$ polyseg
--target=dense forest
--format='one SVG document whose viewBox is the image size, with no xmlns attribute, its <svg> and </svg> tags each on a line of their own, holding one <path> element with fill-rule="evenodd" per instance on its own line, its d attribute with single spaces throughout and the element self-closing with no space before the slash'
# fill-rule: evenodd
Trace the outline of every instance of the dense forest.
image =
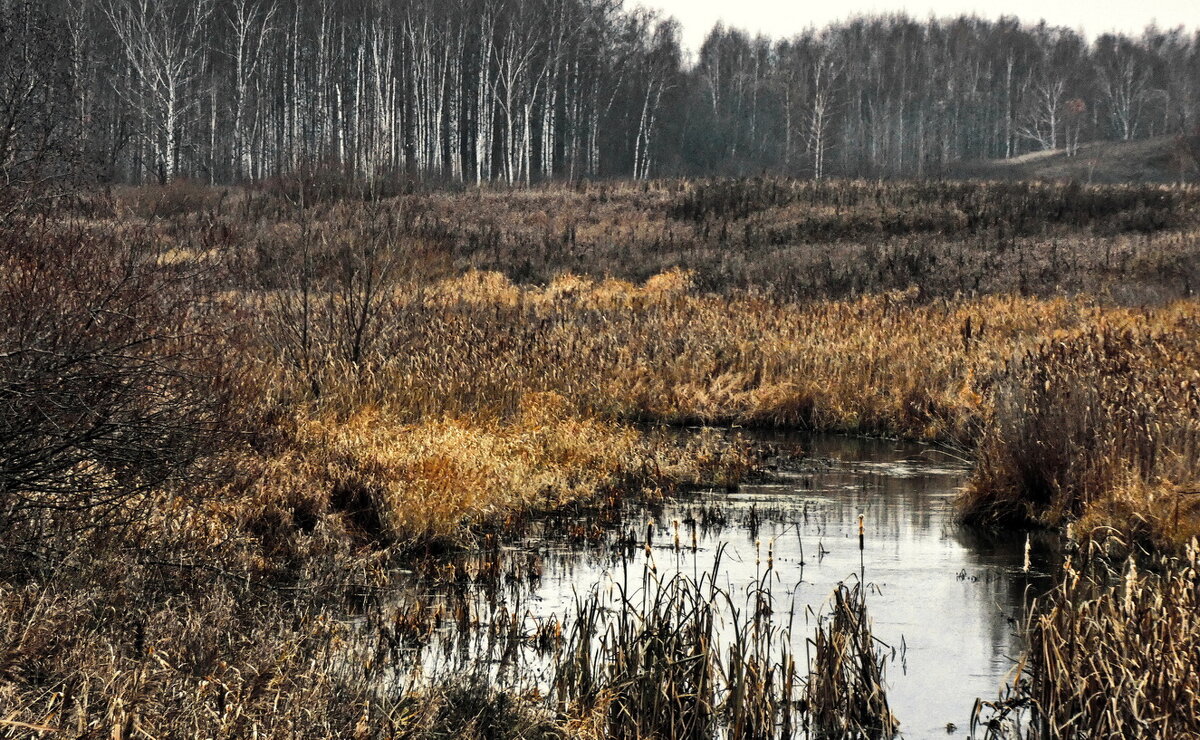
<svg viewBox="0 0 1200 740">
<path fill-rule="evenodd" d="M 445 181 L 525 183 L 557 178 L 740 174 L 768 171 L 800 176 L 927 176 L 940 174 L 951 162 L 1074 148 L 1090 140 L 1123 140 L 1193 132 L 1200 121 L 1200 32 L 1149 28 L 1139 36 L 1102 35 L 1092 41 L 1069 29 L 968 17 L 922 21 L 902 16 L 863 17 L 778 40 L 717 26 L 693 59 L 682 49 L 676 21 L 607 0 L 0 0 L 0 175 L 8 183 L 42 181 L 69 169 L 108 182 L 151 182 L 185 178 L 221 183 L 273 177 L 315 165 L 372 179 L 401 176 Z"/>
</svg>

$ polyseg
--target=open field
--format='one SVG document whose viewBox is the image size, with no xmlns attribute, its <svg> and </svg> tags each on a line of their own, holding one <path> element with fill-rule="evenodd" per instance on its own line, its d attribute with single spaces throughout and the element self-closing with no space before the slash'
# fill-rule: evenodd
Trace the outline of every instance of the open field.
<svg viewBox="0 0 1200 740">
<path fill-rule="evenodd" d="M 591 685 L 572 684 L 558 707 L 479 689 L 490 724 L 454 716 L 455 698 L 380 697 L 346 676 L 336 650 L 358 598 L 390 585 L 396 571 L 517 534 L 545 512 L 615 512 L 626 499 L 656 500 L 696 486 L 734 487 L 780 453 L 733 434 L 670 435 L 656 425 L 763 427 L 891 436 L 930 442 L 975 465 L 960 510 L 974 525 L 1071 527 L 1075 539 L 1108 541 L 1115 553 L 1180 554 L 1200 526 L 1200 190 L 1170 187 L 722 180 L 394 194 L 366 192 L 332 175 L 224 191 L 184 183 L 90 195 L 51 218 L 17 223 L 0 230 L 0 423 L 8 433 L 0 449 L 0 737 L 54 727 L 75 732 L 239 737 L 436 737 L 430 723 L 481 737 L 584 737 L 607 720 L 635 737 L 664 737 L 611 707 L 652 705 L 655 687 L 628 683 L 632 667 L 606 662 Z M 830 683 L 806 683 L 814 707 L 838 705 L 838 649 L 870 654 L 857 591 L 840 602 L 851 637 L 824 634 L 817 658 Z M 711 618 L 692 584 L 670 584 L 689 611 L 672 602 L 653 618 L 696 626 Z M 891 726 L 885 699 L 860 695 L 857 719 L 824 709 L 820 723 Z M 746 722 L 770 723 L 780 707 L 762 685 L 751 685 Z M 1045 662 L 1035 691 L 1058 691 L 1067 665 Z M 1079 629 L 1061 612 L 1050 612 L 1037 634 Z M 614 641 L 645 642 L 629 624 L 610 633 Z M 1087 596 L 1099 611 L 1114 609 L 1099 590 Z M 1195 632 L 1194 616 L 1179 616 L 1181 634 Z M 689 657 L 694 645 L 654 645 Z M 794 670 L 771 679 L 799 684 Z M 698 720 L 669 714 L 678 727 Z"/>
</svg>

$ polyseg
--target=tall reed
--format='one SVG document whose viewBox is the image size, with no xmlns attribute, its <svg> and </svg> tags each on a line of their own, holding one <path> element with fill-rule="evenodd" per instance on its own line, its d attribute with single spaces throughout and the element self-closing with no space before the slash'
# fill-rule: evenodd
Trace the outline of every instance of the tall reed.
<svg viewBox="0 0 1200 740">
<path fill-rule="evenodd" d="M 812 643 L 814 652 L 812 670 L 804 690 L 804 700 L 816 738 L 859 738 L 873 740 L 891 738 L 897 731 L 899 723 L 889 709 L 884 682 L 885 656 L 871 631 L 861 582 L 850 586 L 839 584 L 833 595 L 832 613 L 822 619 Z"/>
<path fill-rule="evenodd" d="M 1029 645 L 1012 684 L 1000 701 L 980 704 L 974 722 L 985 729 L 987 737 L 1001 738 L 1015 736 L 1038 738 L 1089 737 L 1183 738 L 1200 736 L 1200 680 L 1195 663 L 1200 652 L 1200 577 L 1197 570 L 1197 545 L 1193 539 L 1183 560 L 1164 559 L 1139 567 L 1135 558 L 1126 560 L 1123 568 L 1111 568 L 1104 558 L 1092 555 L 1075 565 L 1068 559 L 1060 583 L 1033 608 L 1026 629 Z"/>
</svg>

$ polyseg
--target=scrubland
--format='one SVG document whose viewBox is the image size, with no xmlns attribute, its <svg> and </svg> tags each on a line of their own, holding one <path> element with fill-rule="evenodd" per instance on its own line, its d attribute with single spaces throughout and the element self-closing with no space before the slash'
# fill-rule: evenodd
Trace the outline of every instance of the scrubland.
<svg viewBox="0 0 1200 740">
<path fill-rule="evenodd" d="M 0 734 L 19 736 L 45 731 L 222 737 L 432 737 L 431 723 L 484 737 L 555 736 L 587 724 L 578 715 L 567 722 L 479 688 L 494 733 L 453 714 L 453 697 L 381 700 L 337 665 L 344 615 L 389 580 L 391 569 L 514 532 L 543 512 L 614 508 L 623 497 L 660 497 L 689 486 L 733 486 L 756 470 L 766 453 L 732 431 L 678 438 L 659 425 L 787 428 L 915 438 L 939 444 L 976 463 L 961 503 L 964 520 L 977 525 L 1068 527 L 1078 539 L 1120 543 L 1120 553 L 1178 554 L 1200 528 L 1200 192 L 1184 188 L 757 180 L 592 184 L 524 190 L 387 193 L 316 175 L 227 191 L 186 184 L 98 193 L 4 228 L 0 267 L 0 419 L 10 433 L 1 445 Z M 1037 629 L 1046 640 L 1076 595 L 1070 586 Z M 1063 664 L 1042 661 L 1038 680 L 1052 681 Z M 1175 611 L 1173 596 L 1144 607 Z"/>
</svg>

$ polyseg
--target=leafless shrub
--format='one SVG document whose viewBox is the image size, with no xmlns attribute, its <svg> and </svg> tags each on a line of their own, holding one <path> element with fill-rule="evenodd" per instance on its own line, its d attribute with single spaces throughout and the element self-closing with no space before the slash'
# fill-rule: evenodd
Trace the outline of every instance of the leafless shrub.
<svg viewBox="0 0 1200 740">
<path fill-rule="evenodd" d="M 184 478 L 198 460 L 218 448 L 228 431 L 226 413 L 233 389 L 225 382 L 231 358 L 221 356 L 222 340 L 212 323 L 213 305 L 205 299 L 201 275 L 158 264 L 145 242 L 78 233 L 0 231 L 0 530 L 25 525 L 47 533 L 61 527 L 86 528 L 129 518 L 133 499 Z"/>
</svg>

